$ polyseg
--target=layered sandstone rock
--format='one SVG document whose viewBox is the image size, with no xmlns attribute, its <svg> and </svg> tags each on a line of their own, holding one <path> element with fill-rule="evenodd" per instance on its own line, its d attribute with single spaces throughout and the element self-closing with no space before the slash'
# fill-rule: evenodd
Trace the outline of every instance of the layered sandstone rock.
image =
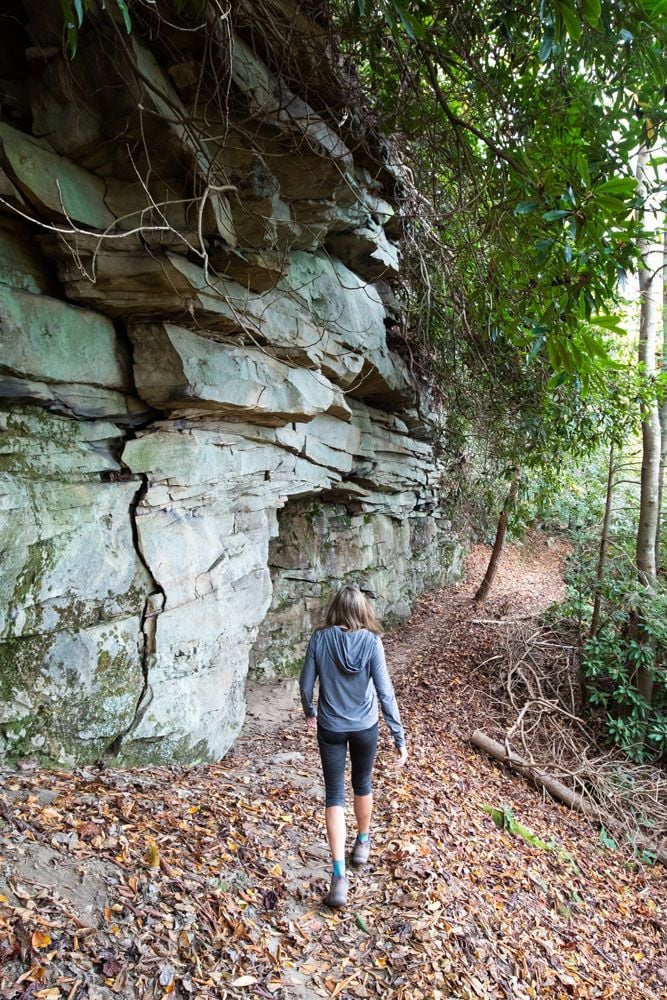
<svg viewBox="0 0 667 1000">
<path fill-rule="evenodd" d="M 396 172 L 357 128 L 344 134 L 326 108 L 338 99 L 324 29 L 308 16 L 308 5 L 265 0 L 260 10 L 282 28 L 265 35 L 254 4 L 235 3 L 232 29 L 207 5 L 208 61 L 202 72 L 205 33 L 137 19 L 129 37 L 111 10 L 93 9 L 81 29 L 76 59 L 63 50 L 59 7 L 23 0 L 0 44 L 13 52 L 3 93 L 21 96 L 0 105 L 0 589 L 0 757 L 36 756 L 67 764 L 108 757 L 126 762 L 215 760 L 227 751 L 244 718 L 244 685 L 249 665 L 261 676 L 296 670 L 307 634 L 336 585 L 352 580 L 372 594 L 385 620 L 406 615 L 413 595 L 456 572 L 459 549 L 438 506 L 439 473 L 433 454 L 434 415 L 404 360 L 387 347 L 386 329 L 397 321 L 390 285 L 399 265 Z M 301 55 L 270 49 L 297 38 Z"/>
</svg>

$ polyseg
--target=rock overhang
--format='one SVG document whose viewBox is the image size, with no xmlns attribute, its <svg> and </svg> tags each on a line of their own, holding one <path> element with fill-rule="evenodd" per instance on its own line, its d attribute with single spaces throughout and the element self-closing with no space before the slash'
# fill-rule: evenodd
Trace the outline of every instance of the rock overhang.
<svg viewBox="0 0 667 1000">
<path fill-rule="evenodd" d="M 31 113 L 0 124 L 0 221 L 6 234 L 0 269 L 0 419 L 5 432 L 0 450 L 0 531 L 13 555 L 3 563 L 0 595 L 0 753 L 10 759 L 29 754 L 73 764 L 111 755 L 131 763 L 218 758 L 229 748 L 243 720 L 243 689 L 249 662 L 266 674 L 298 659 L 305 634 L 337 582 L 363 578 L 386 616 L 404 614 L 414 593 L 445 578 L 456 563 L 457 545 L 437 507 L 438 468 L 431 446 L 429 405 L 403 359 L 388 348 L 386 331 L 401 311 L 389 289 L 399 263 L 393 167 L 353 145 L 298 90 L 299 80 L 275 70 L 288 61 L 254 46 L 249 4 L 238 4 L 231 97 L 223 121 L 208 108 L 209 136 L 188 129 L 197 90 L 185 68 L 198 54 L 189 35 L 181 63 L 167 63 L 164 36 L 135 29 L 116 64 L 94 34 L 82 34 L 77 59 L 66 61 L 58 17 L 43 18 L 36 0 L 23 0 L 42 50 L 26 59 Z M 326 45 L 310 64 L 320 87 L 327 88 Z M 311 53 L 324 43 L 318 26 L 312 27 Z M 78 111 L 67 102 L 69 86 L 77 90 Z M 97 12 L 100 39 L 109 26 Z"/>
</svg>

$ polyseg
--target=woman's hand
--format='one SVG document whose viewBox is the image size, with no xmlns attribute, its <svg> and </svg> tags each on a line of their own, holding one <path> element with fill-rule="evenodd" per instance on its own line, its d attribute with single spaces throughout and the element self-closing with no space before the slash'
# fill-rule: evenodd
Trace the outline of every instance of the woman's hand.
<svg viewBox="0 0 667 1000">
<path fill-rule="evenodd" d="M 408 753 L 406 745 L 401 747 L 396 747 L 395 751 L 397 755 L 397 766 L 400 767 L 404 766 L 408 758 Z"/>
<path fill-rule="evenodd" d="M 306 718 L 306 724 L 307 728 L 317 730 L 317 716 L 310 716 Z"/>
</svg>

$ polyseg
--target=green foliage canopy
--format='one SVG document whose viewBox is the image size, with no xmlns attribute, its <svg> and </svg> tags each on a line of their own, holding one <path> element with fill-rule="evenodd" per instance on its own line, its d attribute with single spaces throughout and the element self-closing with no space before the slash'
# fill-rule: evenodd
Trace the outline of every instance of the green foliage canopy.
<svg viewBox="0 0 667 1000">
<path fill-rule="evenodd" d="M 622 330 L 615 311 L 628 273 L 637 268 L 642 223 L 633 157 L 642 141 L 657 148 L 664 121 L 666 0 L 627 0 L 623 3 L 590 0 L 511 4 L 498 0 L 434 4 L 425 0 L 356 0 L 336 5 L 345 53 L 358 65 L 384 130 L 399 136 L 415 180 L 411 257 L 422 293 L 416 297 L 415 312 L 446 366 L 458 373 L 460 388 L 457 403 L 474 410 L 482 400 L 493 412 L 501 449 L 544 458 L 557 441 L 573 447 L 604 409 L 600 429 L 612 431 L 616 412 L 624 425 L 639 389 L 620 363 L 614 347 Z"/>
</svg>

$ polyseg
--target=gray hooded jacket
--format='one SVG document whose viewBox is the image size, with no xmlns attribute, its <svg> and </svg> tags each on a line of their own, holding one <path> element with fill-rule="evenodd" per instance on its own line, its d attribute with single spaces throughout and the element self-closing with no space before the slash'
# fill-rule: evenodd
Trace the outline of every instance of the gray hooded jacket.
<svg viewBox="0 0 667 1000">
<path fill-rule="evenodd" d="M 360 731 L 372 727 L 378 720 L 378 701 L 397 747 L 405 746 L 405 737 L 393 688 L 387 669 L 383 647 L 379 636 L 365 629 L 349 631 L 337 626 L 316 630 L 310 640 L 300 678 L 301 701 L 306 716 L 317 716 L 319 725 L 333 732 Z M 319 677 L 319 694 L 317 712 L 313 704 L 315 679 Z"/>
</svg>

